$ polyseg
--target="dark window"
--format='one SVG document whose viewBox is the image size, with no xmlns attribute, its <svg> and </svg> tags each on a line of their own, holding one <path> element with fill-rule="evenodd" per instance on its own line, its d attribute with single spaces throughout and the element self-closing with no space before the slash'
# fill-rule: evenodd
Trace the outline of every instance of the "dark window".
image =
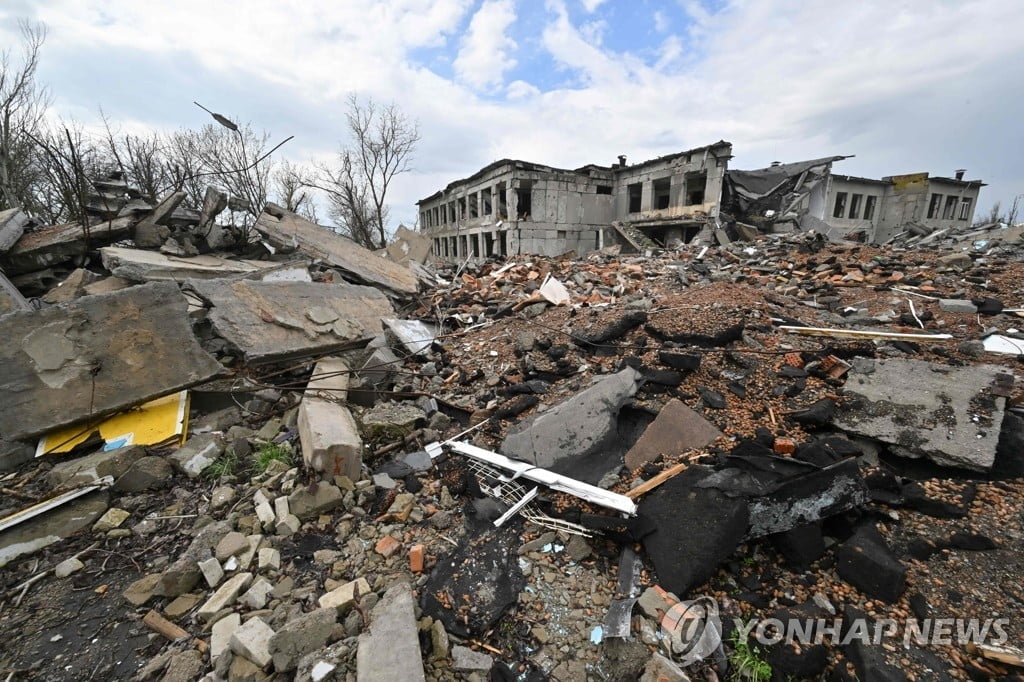
<svg viewBox="0 0 1024 682">
<path fill-rule="evenodd" d="M 469 214 L 469 218 L 479 218 L 478 197 L 476 192 L 470 194 L 468 198 Z"/>
<path fill-rule="evenodd" d="M 859 219 L 861 206 L 863 195 L 861 194 L 852 194 L 850 204 L 850 210 L 849 219 Z"/>
<path fill-rule="evenodd" d="M 927 219 L 933 219 L 938 217 L 941 204 L 941 199 L 942 195 L 933 193 L 930 202 L 927 215 Z"/>
<path fill-rule="evenodd" d="M 481 215 L 486 216 L 492 215 L 492 193 L 490 188 L 486 188 L 481 191 Z"/>
<path fill-rule="evenodd" d="M 946 198 L 945 206 L 943 212 L 943 220 L 951 220 L 955 219 L 956 209 L 958 202 L 958 197 L 951 195 Z"/>
<path fill-rule="evenodd" d="M 521 181 L 520 186 L 517 190 L 517 220 L 529 220 L 532 213 L 532 181 Z"/>
<path fill-rule="evenodd" d="M 833 213 L 833 217 L 838 218 L 843 218 L 845 215 L 847 199 L 847 192 L 840 192 L 836 194 L 836 199 Z"/>
<path fill-rule="evenodd" d="M 653 181 L 653 202 L 655 210 L 660 210 L 669 208 L 670 202 L 671 178 L 664 178 Z"/>
<path fill-rule="evenodd" d="M 642 193 L 642 187 L 641 183 L 636 183 L 628 185 L 628 200 L 629 202 L 628 213 L 636 213 L 641 211 Z"/>
<path fill-rule="evenodd" d="M 612 186 L 606 185 L 597 185 L 596 188 L 596 193 L 599 194 L 608 195 L 612 194 Z"/>
<path fill-rule="evenodd" d="M 970 198 L 961 199 L 959 214 L 958 218 L 962 221 L 966 221 L 969 219 L 970 215 L 971 204 L 972 202 Z"/>
<path fill-rule="evenodd" d="M 458 220 L 464 220 L 466 217 L 466 197 L 458 198 Z"/>
<path fill-rule="evenodd" d="M 864 216 L 863 216 L 865 220 L 872 220 L 874 215 L 876 202 L 876 196 L 869 195 L 866 199 L 864 211 Z"/>
<path fill-rule="evenodd" d="M 704 203 L 705 199 L 707 179 L 707 172 L 692 172 L 685 175 L 686 205 L 699 205 Z"/>
</svg>

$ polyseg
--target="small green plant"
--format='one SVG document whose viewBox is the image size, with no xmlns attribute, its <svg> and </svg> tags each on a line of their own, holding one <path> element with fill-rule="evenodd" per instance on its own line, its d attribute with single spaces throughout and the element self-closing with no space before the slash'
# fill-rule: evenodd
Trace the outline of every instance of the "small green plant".
<svg viewBox="0 0 1024 682">
<path fill-rule="evenodd" d="M 739 631 L 735 631 L 730 640 L 734 650 L 728 656 L 730 668 L 730 675 L 729 679 L 733 682 L 766 682 L 772 677 L 772 668 L 762 657 L 761 651 L 755 646 L 751 645 L 747 639 L 741 635 Z"/>
<path fill-rule="evenodd" d="M 255 454 L 254 461 L 254 468 L 257 473 L 264 473 L 273 461 L 280 461 L 290 465 L 293 460 L 293 455 L 292 451 L 288 446 L 274 443 L 266 443 L 259 448 Z"/>
<path fill-rule="evenodd" d="M 228 448 L 219 458 L 203 470 L 203 476 L 212 480 L 216 480 L 234 475 L 238 471 L 239 465 L 239 460 L 233 449 Z"/>
</svg>

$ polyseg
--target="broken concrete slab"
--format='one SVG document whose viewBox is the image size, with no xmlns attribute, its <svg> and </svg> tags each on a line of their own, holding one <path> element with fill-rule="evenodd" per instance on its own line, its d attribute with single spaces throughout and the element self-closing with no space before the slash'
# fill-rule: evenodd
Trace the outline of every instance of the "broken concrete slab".
<svg viewBox="0 0 1024 682">
<path fill-rule="evenodd" d="M 361 472 L 363 445 L 356 422 L 345 405 L 314 398 L 304 398 L 299 406 L 298 426 L 304 461 L 308 466 L 330 478 L 337 475 L 343 475 L 358 481 Z"/>
<path fill-rule="evenodd" d="M 117 277 L 134 282 L 169 281 L 183 281 L 187 279 L 208 279 L 225 278 L 234 275 L 246 275 L 276 267 L 280 264 L 268 261 L 240 260 L 230 260 L 211 255 L 202 255 L 185 258 L 165 255 L 161 252 L 119 247 L 106 247 L 99 250 L 104 267 Z"/>
<path fill-rule="evenodd" d="M 223 372 L 222 366 L 200 347 L 192 332 L 186 312 L 187 301 L 173 283 L 153 283 L 102 296 L 85 297 L 69 304 L 37 311 L 13 313 L 0 318 L 0 338 L 7 339 L 0 351 L 0 392 L 9 398 L 0 414 L 0 435 L 9 439 L 24 439 L 89 419 L 95 419 L 214 378 Z"/>
<path fill-rule="evenodd" d="M 0 568 L 16 558 L 33 553 L 70 536 L 81 530 L 88 528 L 107 510 L 108 496 L 105 491 L 97 491 L 86 495 L 0 532 Z"/>
<path fill-rule="evenodd" d="M 371 612 L 369 630 L 359 636 L 356 663 L 356 678 L 358 682 L 389 682 L 398 678 L 411 682 L 425 680 L 416 622 L 414 604 L 411 588 L 407 583 L 399 582 L 389 588 Z"/>
<path fill-rule="evenodd" d="M 23 210 L 16 208 L 12 208 L 0 212 L 0 254 L 4 254 L 13 247 L 16 242 L 21 238 L 30 221 L 29 217 Z"/>
<path fill-rule="evenodd" d="M 321 482 L 315 485 L 299 487 L 288 496 L 289 507 L 292 514 L 303 520 L 309 519 L 331 510 L 341 505 L 343 498 L 341 490 L 333 484 Z"/>
<path fill-rule="evenodd" d="M 428 259 L 432 246 L 430 238 L 400 225 L 397 229 L 390 244 L 386 248 L 387 257 L 396 263 L 404 265 L 413 262 L 422 264 Z"/>
<path fill-rule="evenodd" d="M 344 584 L 319 597 L 318 603 L 321 608 L 328 608 L 334 610 L 337 615 L 344 615 L 355 602 L 357 593 L 360 598 L 370 593 L 371 589 L 368 582 L 364 577 Z"/>
<path fill-rule="evenodd" d="M 107 451 L 102 451 L 55 464 L 47 476 L 49 484 L 55 489 L 66 488 L 93 483 L 105 477 L 119 478 L 129 470 L 133 462 L 145 456 L 145 449 L 139 445 Z"/>
<path fill-rule="evenodd" d="M 660 454 L 671 456 L 681 454 L 693 449 L 704 447 L 722 435 L 718 429 L 696 412 L 677 399 L 672 399 L 663 407 L 654 420 L 624 457 L 625 465 L 631 470 L 645 463 L 653 460 Z"/>
<path fill-rule="evenodd" d="M 207 313 L 216 333 L 240 350 L 249 364 L 272 362 L 314 353 L 322 353 L 355 347 L 382 330 L 380 319 L 394 314 L 391 303 L 383 293 L 371 287 L 345 284 L 208 280 L 189 282 L 188 287 L 213 307 Z M 315 308 L 326 308 L 335 315 L 333 321 L 319 325 L 305 312 Z"/>
<path fill-rule="evenodd" d="M 348 277 L 357 282 L 383 288 L 400 295 L 414 295 L 418 289 L 417 280 L 409 268 L 377 255 L 327 228 L 315 224 L 294 213 L 274 204 L 268 204 L 253 227 L 275 248 L 286 249 L 298 249 L 341 271 Z"/>
<path fill-rule="evenodd" d="M 23 235 L 13 247 L 0 260 L 9 276 L 32 272 L 72 260 L 93 248 L 129 238 L 137 220 L 131 216 L 93 224 L 87 228 L 78 223 L 70 223 L 51 226 Z"/>
<path fill-rule="evenodd" d="M 501 448 L 503 454 L 530 462 L 537 466 L 576 478 L 585 482 L 595 484 L 608 472 L 620 468 L 622 463 L 613 445 L 619 444 L 618 417 L 622 406 L 636 394 L 641 374 L 628 366 L 618 373 L 601 378 L 598 382 L 569 399 L 513 427 L 505 438 Z"/>
<path fill-rule="evenodd" d="M 1 270 L 0 273 L 0 315 L 19 310 L 26 311 L 32 310 L 32 306 L 15 285 L 8 280 Z"/>
<path fill-rule="evenodd" d="M 83 268 L 77 268 L 66 278 L 42 297 L 45 302 L 53 304 L 64 303 L 86 295 L 85 287 L 97 281 L 101 277 Z"/>
<path fill-rule="evenodd" d="M 895 454 L 910 457 L 926 457 L 941 465 L 984 471 L 990 469 L 994 461 L 1006 399 L 993 393 L 992 388 L 1003 368 L 990 365 L 954 367 L 915 360 L 893 359 L 876 360 L 858 359 L 849 373 L 845 387 L 847 398 L 834 423 L 847 432 L 876 439 L 888 444 Z"/>
<path fill-rule="evenodd" d="M 418 355 L 430 349 L 436 336 L 436 331 L 433 326 L 417 320 L 403 320 L 388 318 L 381 321 L 387 331 L 394 335 L 410 355 Z"/>
</svg>

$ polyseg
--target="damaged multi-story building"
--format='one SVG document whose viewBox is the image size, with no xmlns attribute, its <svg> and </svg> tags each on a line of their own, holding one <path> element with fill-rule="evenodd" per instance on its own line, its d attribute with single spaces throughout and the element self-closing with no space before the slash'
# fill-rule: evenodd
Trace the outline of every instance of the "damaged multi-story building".
<svg viewBox="0 0 1024 682">
<path fill-rule="evenodd" d="M 557 255 L 570 251 L 585 253 L 620 241 L 617 230 L 629 225 L 662 244 L 683 243 L 716 225 L 722 188 L 732 148 L 729 142 L 720 142 L 630 165 L 622 155 L 613 166 L 587 165 L 574 170 L 560 169 L 524 161 L 507 159 L 498 161 L 418 202 L 420 230 L 431 239 L 434 257 L 449 260 L 526 253 Z"/>
<path fill-rule="evenodd" d="M 851 156 L 832 156 L 808 161 L 784 164 L 774 163 L 770 167 L 751 171 L 730 170 L 727 174 L 722 203 L 721 220 L 741 236 L 751 237 L 758 232 L 816 231 L 835 239 L 851 239 L 881 244 L 907 232 L 920 235 L 970 226 L 983 181 L 964 179 L 965 170 L 959 168 L 953 177 L 932 177 L 926 172 L 872 179 L 832 173 L 832 164 Z"/>
<path fill-rule="evenodd" d="M 720 142 L 629 165 L 623 155 L 611 167 L 591 164 L 570 171 L 511 158 L 498 161 L 418 202 L 420 230 L 431 240 L 433 257 L 450 261 L 525 253 L 553 256 L 572 251 L 581 254 L 613 244 L 672 247 L 684 243 L 753 239 L 758 233 L 814 231 L 832 238 L 883 243 L 902 233 L 922 234 L 970 225 L 983 181 L 962 179 L 965 171 L 957 170 L 955 178 L 931 177 L 926 173 L 890 176 L 878 180 L 833 174 L 832 165 L 851 156 L 834 156 L 752 170 L 729 170 L 732 143 Z"/>
</svg>

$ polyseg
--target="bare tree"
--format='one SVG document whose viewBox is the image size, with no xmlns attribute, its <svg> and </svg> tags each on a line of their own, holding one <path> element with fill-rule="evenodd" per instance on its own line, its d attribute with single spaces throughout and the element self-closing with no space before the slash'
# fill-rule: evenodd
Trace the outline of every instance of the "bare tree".
<svg viewBox="0 0 1024 682">
<path fill-rule="evenodd" d="M 36 82 L 36 72 L 39 64 L 40 50 L 45 40 L 46 31 L 42 25 L 20 22 L 23 53 L 19 64 L 15 64 L 9 49 L 0 52 L 0 209 L 19 207 L 33 211 L 35 187 L 40 181 L 41 166 L 38 162 L 33 136 L 38 136 L 50 99 L 48 92 Z"/>
<path fill-rule="evenodd" d="M 313 185 L 308 172 L 299 165 L 288 161 L 282 161 L 273 174 L 274 188 L 278 203 L 288 210 L 298 214 L 314 223 L 318 222 L 317 207 L 311 190 Z"/>
<path fill-rule="evenodd" d="M 1001 218 L 1001 202 L 996 201 L 991 208 L 988 216 L 987 217 L 986 223 L 992 223 L 999 222 Z"/>
<path fill-rule="evenodd" d="M 380 107 L 371 98 L 362 104 L 355 94 L 349 96 L 346 117 L 352 144 L 339 153 L 337 167 L 319 166 L 315 186 L 324 191 L 328 197 L 330 215 L 342 232 L 367 248 L 382 248 L 387 244 L 388 193 L 396 176 L 409 171 L 412 155 L 419 140 L 418 123 L 409 119 L 394 103 Z"/>
</svg>

